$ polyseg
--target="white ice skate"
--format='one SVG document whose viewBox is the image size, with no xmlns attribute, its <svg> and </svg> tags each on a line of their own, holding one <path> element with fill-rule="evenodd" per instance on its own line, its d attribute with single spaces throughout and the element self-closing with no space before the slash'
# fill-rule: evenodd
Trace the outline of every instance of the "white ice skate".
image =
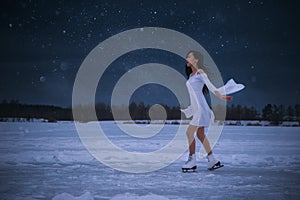
<svg viewBox="0 0 300 200">
<path fill-rule="evenodd" d="M 220 161 L 215 158 L 214 155 L 210 154 L 212 155 L 208 155 L 207 158 L 208 159 L 207 168 L 209 170 L 214 170 L 222 167 L 225 165 L 222 165 Z"/>
<path fill-rule="evenodd" d="M 182 167 L 182 172 L 185 172 L 183 173 L 190 171 L 191 171 L 195 172 L 197 168 L 196 163 L 196 155 L 194 154 L 189 156 L 187 161 L 186 162 Z"/>
</svg>

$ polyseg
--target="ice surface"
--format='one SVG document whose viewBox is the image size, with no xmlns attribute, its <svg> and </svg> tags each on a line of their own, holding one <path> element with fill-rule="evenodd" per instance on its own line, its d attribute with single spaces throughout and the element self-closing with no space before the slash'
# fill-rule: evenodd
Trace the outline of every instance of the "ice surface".
<svg viewBox="0 0 300 200">
<path fill-rule="evenodd" d="M 94 200 L 94 197 L 89 193 L 91 192 L 87 192 L 82 195 L 77 197 L 75 197 L 67 193 L 63 193 L 56 196 L 51 200 Z"/>
<path fill-rule="evenodd" d="M 113 197 L 112 196 L 112 200 L 125 200 L 123 199 L 130 200 L 169 200 L 169 199 L 163 196 L 153 194 L 149 194 L 140 196 L 135 194 L 126 193 L 124 194 L 119 194 Z"/>
<path fill-rule="evenodd" d="M 0 184 L 1 199 L 108 199 L 243 199 L 300 199 L 300 127 L 263 127 L 225 126 L 219 141 L 214 149 L 216 156 L 222 161 L 225 166 L 215 171 L 206 171 L 206 160 L 198 158 L 198 168 L 197 173 L 181 173 L 181 166 L 186 158 L 186 154 L 167 167 L 154 172 L 138 174 L 125 173 L 109 168 L 91 156 L 81 142 L 73 123 L 69 122 L 49 123 L 38 122 L 30 123 L 0 123 Z M 112 122 L 101 122 L 102 129 L 109 132 L 108 138 L 118 146 L 129 151 L 148 152 L 156 150 L 167 144 L 173 137 L 179 125 L 166 125 L 159 134 L 147 139 L 137 139 L 121 132 L 119 128 Z M 197 142 L 197 152 L 199 152 L 199 142 Z"/>
</svg>

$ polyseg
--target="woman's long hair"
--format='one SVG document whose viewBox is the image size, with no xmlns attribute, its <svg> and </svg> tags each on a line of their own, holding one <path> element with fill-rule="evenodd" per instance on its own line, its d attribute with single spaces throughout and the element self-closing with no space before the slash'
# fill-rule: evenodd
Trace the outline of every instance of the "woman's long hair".
<svg viewBox="0 0 300 200">
<path fill-rule="evenodd" d="M 205 71 L 205 72 L 207 71 L 205 67 L 204 68 L 203 56 L 200 52 L 192 50 L 193 51 L 189 51 L 187 55 L 189 55 L 191 52 L 193 55 L 198 61 L 197 65 L 198 69 L 201 69 Z M 190 66 L 189 68 L 186 63 L 185 67 L 187 76 L 189 79 L 191 72 L 192 74 L 192 70 Z M 206 85 L 204 83 L 204 85 L 202 89 L 203 94 L 208 94 L 209 92 L 209 91 Z"/>
</svg>

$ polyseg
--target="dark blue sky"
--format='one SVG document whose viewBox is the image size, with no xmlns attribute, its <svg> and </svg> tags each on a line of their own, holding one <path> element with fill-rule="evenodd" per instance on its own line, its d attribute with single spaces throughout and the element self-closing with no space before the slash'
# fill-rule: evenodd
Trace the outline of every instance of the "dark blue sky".
<svg viewBox="0 0 300 200">
<path fill-rule="evenodd" d="M 66 107 L 71 105 L 71 99 L 73 83 L 78 69 L 81 63 L 91 50 L 101 42 L 109 37 L 126 30 L 141 27 L 163 27 L 176 30 L 190 36 L 198 42 L 206 49 L 217 65 L 225 81 L 232 77 L 246 85 L 246 90 L 234 95 L 234 103 L 262 108 L 266 103 L 292 105 L 300 102 L 299 55 L 299 8 L 294 1 L 200 1 L 161 1 L 159 4 L 153 1 L 50 1 L 21 1 L 5 0 L 0 2 L 0 24 L 1 28 L 0 47 L 0 99 L 16 99 L 24 103 L 57 105 Z M 120 76 L 130 69 L 141 64 L 152 62 L 162 63 L 170 66 L 184 74 L 184 61 L 176 56 L 155 50 L 140 50 L 122 56 L 111 65 L 104 79 L 100 81 L 97 100 L 108 102 L 113 87 Z M 149 85 L 137 90 L 132 99 L 152 103 L 165 103 L 175 101 L 175 97 L 164 88 L 154 85 Z"/>
</svg>

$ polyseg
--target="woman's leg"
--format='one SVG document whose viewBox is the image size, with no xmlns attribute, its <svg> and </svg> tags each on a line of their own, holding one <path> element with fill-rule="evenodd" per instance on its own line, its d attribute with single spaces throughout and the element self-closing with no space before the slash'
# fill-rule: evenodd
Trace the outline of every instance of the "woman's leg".
<svg viewBox="0 0 300 200">
<path fill-rule="evenodd" d="M 212 150 L 209 142 L 204 132 L 204 127 L 199 127 L 197 130 L 197 136 L 199 140 L 200 140 L 203 145 L 205 150 L 206 150 L 207 154 L 210 155 L 212 154 Z"/>
<path fill-rule="evenodd" d="M 187 137 L 189 146 L 189 154 L 191 155 L 195 154 L 196 145 L 195 142 L 194 134 L 197 129 L 197 127 L 192 125 L 189 125 L 186 132 Z"/>
</svg>

